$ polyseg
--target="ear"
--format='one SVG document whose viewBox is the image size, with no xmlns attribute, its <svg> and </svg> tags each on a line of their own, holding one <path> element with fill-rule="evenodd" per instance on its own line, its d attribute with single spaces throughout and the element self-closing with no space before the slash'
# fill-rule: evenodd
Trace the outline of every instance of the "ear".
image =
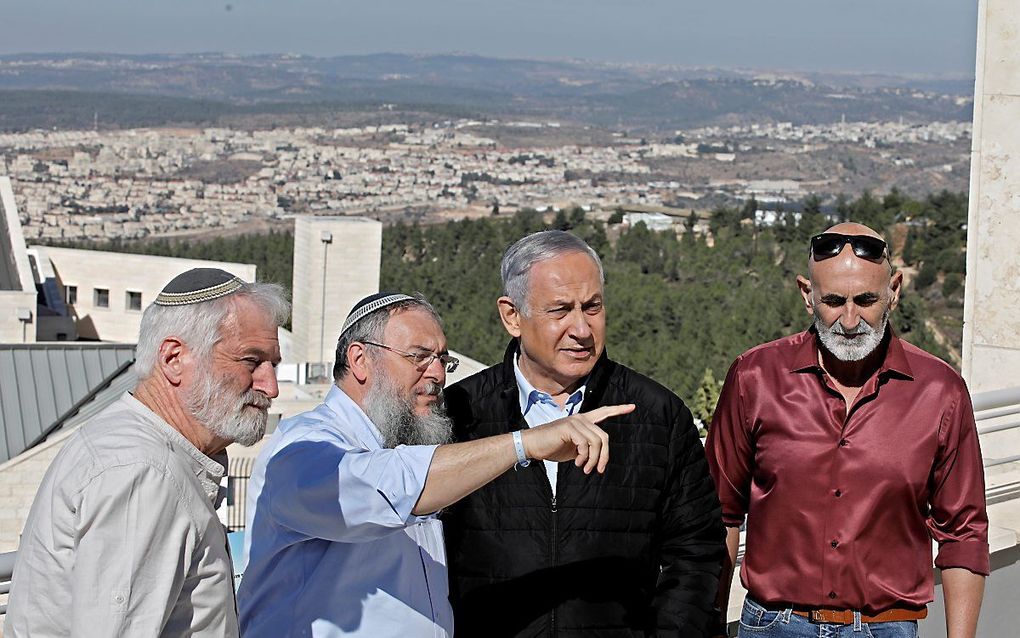
<svg viewBox="0 0 1020 638">
<path fill-rule="evenodd" d="M 891 276 L 889 286 L 890 295 L 889 310 L 891 311 L 897 307 L 900 296 L 903 276 L 902 272 L 898 271 Z"/>
<path fill-rule="evenodd" d="M 367 381 L 369 373 L 369 365 L 367 350 L 364 344 L 357 342 L 353 342 L 348 346 L 347 357 L 350 374 L 361 384 Z"/>
<path fill-rule="evenodd" d="M 497 301 L 497 306 L 500 317 L 504 327 L 509 334 L 515 338 L 519 338 L 521 334 L 520 323 L 521 315 L 519 310 L 514 304 L 508 296 L 501 296 Z"/>
<path fill-rule="evenodd" d="M 168 337 L 160 343 L 157 355 L 157 365 L 160 371 L 170 384 L 176 387 L 182 383 L 187 367 L 192 359 L 191 353 L 182 341 L 175 337 Z"/>
<path fill-rule="evenodd" d="M 796 279 L 799 290 L 804 302 L 806 311 L 810 315 L 814 314 L 812 299 L 812 285 L 809 279 L 799 274 Z"/>
</svg>

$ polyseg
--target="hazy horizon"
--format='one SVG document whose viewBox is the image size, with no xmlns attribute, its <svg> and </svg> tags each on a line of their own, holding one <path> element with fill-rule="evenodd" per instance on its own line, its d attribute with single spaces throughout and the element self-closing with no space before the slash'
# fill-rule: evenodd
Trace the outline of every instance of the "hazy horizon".
<svg viewBox="0 0 1020 638">
<path fill-rule="evenodd" d="M 956 0 L 866 0 L 838 4 L 824 0 L 718 0 L 710 5 L 683 0 L 555 0 L 508 0 L 492 5 L 471 0 L 436 0 L 430 3 L 401 0 L 382 2 L 319 0 L 295 0 L 285 5 L 269 0 L 236 0 L 216 4 L 191 0 L 156 5 L 118 0 L 95 0 L 88 4 L 67 0 L 37 0 L 29 5 L 4 6 L 2 14 L 7 27 L 0 42 L 0 55 L 50 53 L 169 54 L 215 52 L 244 55 L 293 53 L 321 57 L 391 53 L 418 55 L 464 54 L 507 59 L 550 60 L 587 60 L 595 62 L 798 72 L 867 73 L 957 78 L 974 76 L 977 5 Z"/>
</svg>

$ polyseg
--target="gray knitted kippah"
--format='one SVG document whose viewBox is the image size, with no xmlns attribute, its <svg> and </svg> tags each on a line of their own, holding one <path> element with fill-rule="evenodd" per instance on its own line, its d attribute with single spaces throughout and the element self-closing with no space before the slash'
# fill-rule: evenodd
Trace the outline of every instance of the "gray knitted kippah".
<svg viewBox="0 0 1020 638">
<path fill-rule="evenodd" d="M 219 268 L 194 268 L 174 277 L 162 290 L 155 299 L 154 303 L 162 306 L 177 306 L 193 304 L 208 301 L 234 293 L 246 283 L 238 277 Z"/>
<path fill-rule="evenodd" d="M 413 301 L 414 297 L 401 293 L 385 292 L 379 292 L 364 298 L 355 304 L 343 325 L 340 332 L 341 337 L 355 324 L 363 318 L 371 313 L 396 303 L 409 300 Z"/>
</svg>

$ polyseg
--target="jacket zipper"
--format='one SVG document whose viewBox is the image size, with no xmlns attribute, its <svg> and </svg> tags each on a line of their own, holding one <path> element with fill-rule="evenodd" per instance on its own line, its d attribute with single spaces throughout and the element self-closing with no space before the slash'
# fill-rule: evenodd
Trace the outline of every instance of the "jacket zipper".
<svg viewBox="0 0 1020 638">
<path fill-rule="evenodd" d="M 551 559 L 551 567 L 557 564 L 557 509 L 557 499 L 554 493 L 551 498 L 551 532 L 550 537 Z M 550 636 L 556 636 L 556 610 L 555 606 L 551 609 L 550 616 Z"/>
</svg>

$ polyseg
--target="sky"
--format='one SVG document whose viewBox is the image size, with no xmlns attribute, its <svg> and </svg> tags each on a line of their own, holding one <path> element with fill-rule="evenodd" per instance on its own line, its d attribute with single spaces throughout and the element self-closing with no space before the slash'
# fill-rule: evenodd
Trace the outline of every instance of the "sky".
<svg viewBox="0 0 1020 638">
<path fill-rule="evenodd" d="M 324 56 L 376 53 L 470 53 L 502 58 L 581 59 L 610 62 L 808 71 L 853 71 L 957 77 L 974 75 L 977 0 L 245 0 L 0 0 L 0 54 L 47 52 L 177 53 L 189 52 L 296 53 Z"/>
</svg>

